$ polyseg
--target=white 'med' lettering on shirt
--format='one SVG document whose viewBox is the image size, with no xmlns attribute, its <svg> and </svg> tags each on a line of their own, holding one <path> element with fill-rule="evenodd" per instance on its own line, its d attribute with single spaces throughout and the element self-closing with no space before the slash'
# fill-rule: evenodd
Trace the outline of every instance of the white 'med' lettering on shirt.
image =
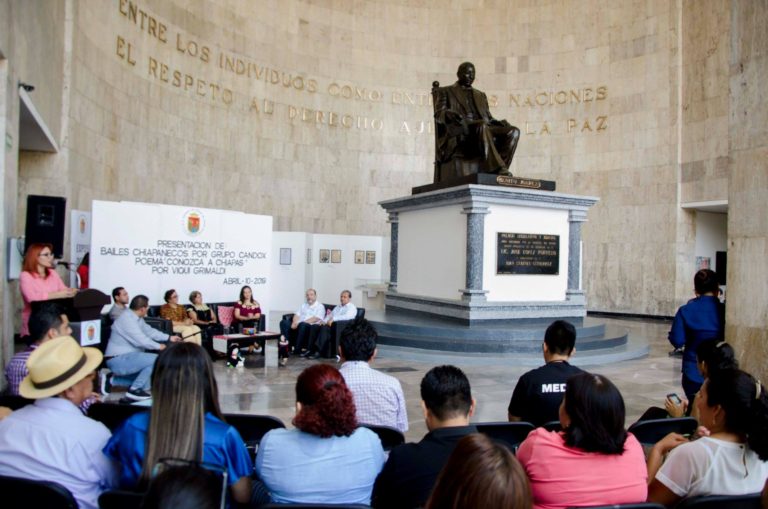
<svg viewBox="0 0 768 509">
<path fill-rule="evenodd" d="M 541 393 L 564 393 L 566 389 L 566 383 L 560 384 L 542 384 L 542 388 Z"/>
</svg>

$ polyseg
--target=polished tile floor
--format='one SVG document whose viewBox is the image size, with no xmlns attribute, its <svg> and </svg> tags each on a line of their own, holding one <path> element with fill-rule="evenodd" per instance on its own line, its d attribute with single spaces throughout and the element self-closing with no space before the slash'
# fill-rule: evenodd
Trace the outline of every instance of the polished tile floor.
<svg viewBox="0 0 768 509">
<path fill-rule="evenodd" d="M 607 376 L 618 386 L 624 397 L 627 409 L 627 425 L 631 424 L 650 406 L 663 404 L 664 396 L 671 392 L 683 393 L 680 387 L 680 358 L 669 357 L 670 346 L 666 339 L 669 322 L 652 320 L 618 319 L 605 319 L 606 323 L 628 329 L 631 336 L 645 338 L 650 344 L 650 355 L 640 359 L 598 366 L 580 366 L 586 369 Z M 289 426 L 294 412 L 295 396 L 294 387 L 296 378 L 303 369 L 315 362 L 329 362 L 291 358 L 286 368 L 264 368 L 262 356 L 248 356 L 244 368 L 227 368 L 223 360 L 215 363 L 215 373 L 219 383 L 220 397 L 223 412 L 273 415 L 281 419 Z M 506 421 L 508 402 L 519 376 L 531 368 L 511 365 L 506 361 L 497 365 L 459 365 L 468 376 L 477 405 L 473 421 L 477 422 Z M 384 370 L 400 380 L 405 394 L 410 426 L 405 438 L 410 441 L 418 440 L 427 432 L 420 407 L 419 385 L 422 377 L 432 366 L 444 363 L 436 355 L 434 363 L 408 362 L 398 359 L 387 359 L 386 346 L 382 346 L 379 357 L 373 362 L 373 367 Z M 571 363 L 579 366 L 578 350 Z"/>
</svg>

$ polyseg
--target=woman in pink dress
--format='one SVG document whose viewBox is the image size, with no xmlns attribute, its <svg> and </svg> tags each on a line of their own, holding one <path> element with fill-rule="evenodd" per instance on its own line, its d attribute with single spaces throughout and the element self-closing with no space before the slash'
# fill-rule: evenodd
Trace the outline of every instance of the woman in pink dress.
<svg viewBox="0 0 768 509">
<path fill-rule="evenodd" d="M 604 376 L 583 372 L 568 379 L 564 398 L 559 410 L 562 432 L 551 432 L 539 427 L 530 433 L 520 446 L 517 456 L 529 476 L 535 509 L 555 509 L 645 502 L 647 494 L 647 472 L 643 450 L 636 438 L 624 430 L 625 408 L 623 399 L 617 388 Z"/>
<path fill-rule="evenodd" d="M 77 289 L 67 287 L 53 268 L 54 264 L 52 245 L 37 243 L 29 246 L 26 252 L 20 277 L 20 290 L 23 298 L 22 323 L 20 332 L 22 337 L 29 335 L 28 323 L 31 312 L 31 302 L 72 297 L 77 293 Z"/>
</svg>

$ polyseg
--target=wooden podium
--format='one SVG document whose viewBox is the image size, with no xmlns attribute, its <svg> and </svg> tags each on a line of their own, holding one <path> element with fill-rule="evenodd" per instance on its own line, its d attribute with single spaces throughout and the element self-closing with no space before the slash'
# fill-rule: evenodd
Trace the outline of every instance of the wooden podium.
<svg viewBox="0 0 768 509">
<path fill-rule="evenodd" d="M 97 289 L 86 289 L 78 292 L 73 298 L 52 299 L 45 301 L 32 301 L 31 306 L 33 314 L 43 306 L 53 304 L 60 306 L 63 312 L 69 318 L 73 337 L 79 341 L 82 346 L 98 345 L 101 341 L 101 311 L 105 305 L 109 305 L 111 301 L 110 297 Z"/>
</svg>

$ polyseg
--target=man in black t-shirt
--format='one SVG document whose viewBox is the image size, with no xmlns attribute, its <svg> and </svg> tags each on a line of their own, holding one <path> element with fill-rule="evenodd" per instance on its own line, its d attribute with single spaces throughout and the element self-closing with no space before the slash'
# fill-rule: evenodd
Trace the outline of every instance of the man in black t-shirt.
<svg viewBox="0 0 768 509">
<path fill-rule="evenodd" d="M 567 379 L 574 375 L 583 372 L 579 368 L 570 365 L 568 361 L 575 351 L 576 332 L 574 326 L 567 321 L 557 320 L 547 328 L 542 348 L 545 365 L 530 371 L 521 376 L 514 390 L 508 409 L 508 421 L 524 421 L 529 422 L 536 426 L 540 426 L 548 422 L 559 420 L 559 409 L 565 390 Z"/>
<path fill-rule="evenodd" d="M 465 374 L 456 366 L 439 366 L 430 370 L 423 378 L 421 384 L 422 409 L 424 413 L 426 425 L 429 431 L 420 442 L 403 444 L 393 448 L 374 485 L 371 505 L 377 509 L 410 509 L 424 506 L 442 469 L 461 438 L 478 431 L 469 421 L 474 412 L 475 402 L 471 395 L 470 383 Z"/>
</svg>

